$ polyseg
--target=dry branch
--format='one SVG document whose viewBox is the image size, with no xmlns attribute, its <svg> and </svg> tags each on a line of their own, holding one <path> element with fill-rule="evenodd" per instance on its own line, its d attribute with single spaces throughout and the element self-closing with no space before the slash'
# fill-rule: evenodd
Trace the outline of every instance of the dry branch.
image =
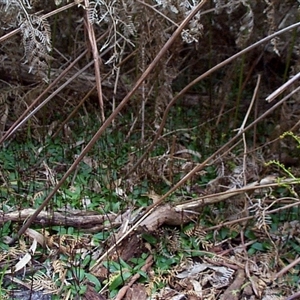
<svg viewBox="0 0 300 300">
<path fill-rule="evenodd" d="M 59 212 L 58 211 L 54 212 L 42 211 L 35 219 L 33 224 L 48 225 L 58 225 L 69 226 L 77 228 L 91 228 L 97 226 L 98 230 L 100 225 L 104 228 L 104 222 L 108 220 L 113 223 L 116 218 L 116 214 L 111 214 L 101 215 L 97 213 L 77 210 L 73 210 L 75 211 Z M 8 221 L 22 222 L 32 216 L 36 211 L 35 209 L 25 209 L 23 210 L 6 213 L 1 212 L 2 216 L 0 220 L 1 225 Z"/>
<path fill-rule="evenodd" d="M 102 215 L 96 212 L 91 212 L 85 211 L 76 210 L 64 212 L 42 211 L 32 223 L 45 226 L 57 226 L 59 225 L 68 226 L 81 229 L 90 229 L 89 232 L 102 230 L 105 227 L 104 222 L 109 221 L 112 226 L 122 225 L 117 219 L 117 215 L 111 213 L 109 214 Z M 146 227 L 150 232 L 155 230 L 164 224 L 169 225 L 178 226 L 191 220 L 196 215 L 191 212 L 188 213 L 176 212 L 175 208 L 168 204 L 160 207 L 151 214 L 141 225 Z M 34 209 L 23 209 L 23 210 L 6 213 L 1 212 L 3 217 L 0 220 L 0 225 L 1 225 L 8 221 L 18 222 L 22 223 L 23 222 L 34 214 L 36 210 Z"/>
<path fill-rule="evenodd" d="M 241 290 L 245 280 L 245 274 L 244 270 L 241 270 L 241 269 L 237 271 L 236 277 L 232 284 L 230 285 L 221 297 L 220 299 L 224 300 L 228 299 L 235 300 L 239 299 L 240 294 L 236 292 L 240 290 Z"/>
</svg>

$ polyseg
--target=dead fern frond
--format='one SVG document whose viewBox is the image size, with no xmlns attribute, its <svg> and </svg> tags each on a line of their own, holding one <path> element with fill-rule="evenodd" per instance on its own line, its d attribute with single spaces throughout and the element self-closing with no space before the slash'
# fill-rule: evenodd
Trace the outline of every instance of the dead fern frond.
<svg viewBox="0 0 300 300">
<path fill-rule="evenodd" d="M 195 237 L 195 243 L 202 247 L 203 249 L 207 250 L 213 246 L 213 244 L 206 239 L 207 232 L 204 228 L 204 227 L 200 225 L 197 225 L 190 228 L 186 228 L 188 229 L 184 230 L 184 234 L 186 234 L 189 238 Z"/>
<path fill-rule="evenodd" d="M 267 209 L 268 208 L 264 205 L 264 201 L 261 201 L 258 199 L 257 203 L 256 203 L 249 208 L 249 212 L 250 211 L 255 214 L 255 227 L 259 230 L 263 229 L 264 230 L 267 232 L 272 221 L 270 215 L 266 213 Z"/>
<path fill-rule="evenodd" d="M 241 19 L 241 23 L 240 30 L 239 34 L 236 40 L 236 45 L 237 43 L 238 47 L 243 48 L 250 37 L 252 33 L 254 25 L 254 14 L 250 4 L 245 1 L 243 1 L 244 6 L 248 7 L 247 8 L 247 11 Z"/>
<path fill-rule="evenodd" d="M 18 16 L 19 12 L 19 8 L 18 1 L 14 0 L 13 1 L 5 0 L 0 0 L 0 11 L 1 9 L 0 16 L 0 20 L 1 28 L 6 30 L 12 28 L 14 28 L 18 26 L 18 18 L 15 16 Z"/>
<path fill-rule="evenodd" d="M 48 54 L 51 50 L 51 32 L 49 23 L 44 19 L 39 16 L 35 15 L 31 15 L 28 19 L 23 22 L 20 27 L 24 39 L 22 39 L 25 51 L 25 62 L 30 64 L 29 72 L 33 72 L 33 69 L 44 70 L 48 67 L 47 66 L 51 59 L 51 56 Z"/>
<path fill-rule="evenodd" d="M 275 263 L 276 261 L 276 256 L 275 251 L 272 250 L 265 253 L 259 253 L 257 257 L 257 261 L 260 261 L 259 270 L 260 271 L 255 274 L 259 275 L 263 275 L 265 279 L 266 278 L 270 277 L 270 271 Z"/>
<path fill-rule="evenodd" d="M 62 281 L 64 279 L 65 273 L 66 268 L 64 263 L 60 260 L 54 260 L 52 263 L 53 271 L 53 275 L 58 274 L 59 279 Z"/>
<path fill-rule="evenodd" d="M 203 25 L 200 21 L 200 12 L 198 12 L 189 23 L 189 29 L 184 31 L 183 30 L 183 35 L 184 35 L 189 39 L 187 40 L 186 41 L 183 37 L 183 40 L 188 43 L 194 42 L 198 42 L 200 37 L 202 36 L 203 29 Z M 192 4 L 188 1 L 184 1 L 180 6 L 181 8 L 185 8 L 184 14 L 186 15 L 190 14 L 190 13 L 196 6 L 198 4 L 197 1 L 193 0 Z"/>
<path fill-rule="evenodd" d="M 199 1 L 194 0 L 190 1 L 186 0 L 181 1 L 165 0 L 156 0 L 158 5 L 162 6 L 163 10 L 166 14 L 171 15 L 176 15 L 180 16 L 185 17 L 198 5 Z M 202 34 L 203 26 L 200 20 L 200 12 L 198 12 L 189 23 L 188 28 L 182 31 L 181 36 L 183 41 L 187 43 L 198 42 Z"/>
<path fill-rule="evenodd" d="M 181 246 L 180 235 L 179 231 L 176 229 L 170 229 L 164 228 L 159 231 L 159 239 L 160 241 L 158 245 L 158 251 L 162 254 L 167 257 L 172 257 L 175 253 L 179 251 Z"/>
<path fill-rule="evenodd" d="M 35 291 L 43 291 L 47 293 L 53 293 L 57 291 L 57 288 L 55 284 L 52 280 L 51 278 L 50 278 L 44 273 L 40 271 L 39 271 L 32 276 L 32 278 L 27 280 L 27 283 L 32 285 L 32 289 Z"/>
<path fill-rule="evenodd" d="M 134 46 L 134 43 L 130 37 L 135 35 L 136 29 L 134 22 L 132 20 L 133 12 L 135 8 L 133 1 L 127 1 L 125 4 L 125 1 L 107 0 L 98 0 L 94 1 L 91 1 L 89 7 L 87 8 L 88 12 L 88 19 L 91 24 L 95 24 L 103 26 L 105 23 L 109 29 L 109 35 L 100 50 L 100 52 L 109 47 L 109 46 L 113 46 L 114 51 L 112 55 L 105 64 L 114 64 L 118 61 L 123 45 L 120 41 L 124 41 L 128 44 Z"/>
<path fill-rule="evenodd" d="M 45 70 L 48 66 L 51 59 L 50 53 L 52 49 L 51 40 L 51 32 L 49 22 L 41 16 L 36 14 L 29 14 L 28 11 L 32 8 L 28 0 L 17 0 L 11 1 L 1 0 L 0 5 L 3 9 L 0 13 L 1 25 L 4 23 L 5 29 L 13 27 L 19 27 L 22 35 L 22 42 L 25 52 L 24 56 L 25 60 L 25 63 L 28 63 L 30 67 L 29 72 L 34 71 L 45 79 L 47 78 Z"/>
<path fill-rule="evenodd" d="M 227 3 L 226 10 L 227 14 L 231 14 L 239 7 L 242 2 L 243 2 L 245 1 L 235 0 L 231 0 Z"/>
</svg>

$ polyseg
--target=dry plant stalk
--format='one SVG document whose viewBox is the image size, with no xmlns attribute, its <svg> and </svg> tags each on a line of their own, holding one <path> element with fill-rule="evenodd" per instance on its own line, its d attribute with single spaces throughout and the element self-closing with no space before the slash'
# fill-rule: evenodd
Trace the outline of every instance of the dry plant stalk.
<svg viewBox="0 0 300 300">
<path fill-rule="evenodd" d="M 99 104 L 100 108 L 100 113 L 102 122 L 104 122 L 105 118 L 104 110 L 104 106 L 102 92 L 101 76 L 100 71 L 100 66 L 99 62 L 100 58 L 98 51 L 95 34 L 93 27 L 87 15 L 86 20 L 87 18 L 87 20 L 86 24 L 88 32 L 89 39 L 92 49 L 93 56 L 94 60 L 94 67 L 96 78 L 96 83 L 98 95 Z M 91 6 L 89 4 L 89 0 L 85 0 L 85 6 L 87 7 Z M 88 14 L 88 11 L 85 13 Z"/>
</svg>

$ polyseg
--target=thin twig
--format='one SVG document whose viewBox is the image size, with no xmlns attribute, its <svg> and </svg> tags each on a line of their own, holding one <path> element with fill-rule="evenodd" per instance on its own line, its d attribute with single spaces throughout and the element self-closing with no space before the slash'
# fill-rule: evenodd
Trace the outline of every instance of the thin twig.
<svg viewBox="0 0 300 300">
<path fill-rule="evenodd" d="M 297 74 L 281 86 L 272 93 L 266 98 L 266 101 L 270 103 L 272 101 L 276 98 L 282 93 L 292 84 L 297 80 L 300 78 L 300 72 Z"/>
<path fill-rule="evenodd" d="M 100 58 L 98 51 L 95 35 L 93 26 L 89 20 L 88 14 L 88 10 L 87 8 L 86 10 L 86 25 L 88 33 L 89 39 L 92 49 L 93 56 L 94 62 L 95 76 L 98 95 L 99 107 L 100 105 L 100 111 L 101 121 L 104 122 L 105 118 L 104 112 L 104 108 L 102 92 L 101 77 L 100 70 L 100 66 L 99 62 Z M 89 6 L 89 0 L 85 0 L 85 4 L 86 8 L 90 7 Z"/>
<path fill-rule="evenodd" d="M 288 265 L 286 266 L 280 271 L 274 275 L 273 279 L 275 280 L 280 277 L 281 277 L 287 272 L 295 266 L 300 263 L 300 257 L 299 257 L 296 259 Z"/>
<path fill-rule="evenodd" d="M 292 300 L 299 299 L 300 297 L 300 291 L 298 292 L 297 292 L 294 294 L 286 298 L 286 300 Z"/>
</svg>

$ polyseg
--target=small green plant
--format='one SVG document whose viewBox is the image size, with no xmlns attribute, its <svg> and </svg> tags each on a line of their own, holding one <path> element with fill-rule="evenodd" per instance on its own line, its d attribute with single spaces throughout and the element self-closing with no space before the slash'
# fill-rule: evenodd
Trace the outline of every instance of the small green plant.
<svg viewBox="0 0 300 300">
<path fill-rule="evenodd" d="M 251 245 L 248 251 L 248 254 L 252 255 L 256 253 L 257 252 L 266 252 L 271 249 L 271 243 L 266 241 L 262 241 L 264 242 L 256 242 Z"/>
<path fill-rule="evenodd" d="M 9 248 L 9 246 L 3 240 L 4 237 L 6 237 L 10 236 L 11 232 L 11 228 L 10 230 L 11 225 L 11 221 L 8 221 L 4 223 L 0 231 L 0 250 L 5 250 L 6 252 Z"/>
<path fill-rule="evenodd" d="M 110 297 L 113 298 L 118 292 L 121 286 L 125 284 L 126 280 L 137 274 L 141 275 L 141 279 L 148 279 L 146 272 L 141 271 L 141 267 L 144 265 L 147 258 L 147 254 L 142 254 L 139 259 L 130 259 L 133 266 L 127 263 L 123 260 L 121 258 L 116 261 L 105 261 L 103 264 L 110 274 L 110 277 L 102 283 L 108 286 L 110 293 Z"/>
<path fill-rule="evenodd" d="M 3 289 L 3 281 L 6 269 L 7 268 L 3 268 L 0 272 L 0 300 L 8 299 L 7 298 L 6 292 Z"/>
</svg>

